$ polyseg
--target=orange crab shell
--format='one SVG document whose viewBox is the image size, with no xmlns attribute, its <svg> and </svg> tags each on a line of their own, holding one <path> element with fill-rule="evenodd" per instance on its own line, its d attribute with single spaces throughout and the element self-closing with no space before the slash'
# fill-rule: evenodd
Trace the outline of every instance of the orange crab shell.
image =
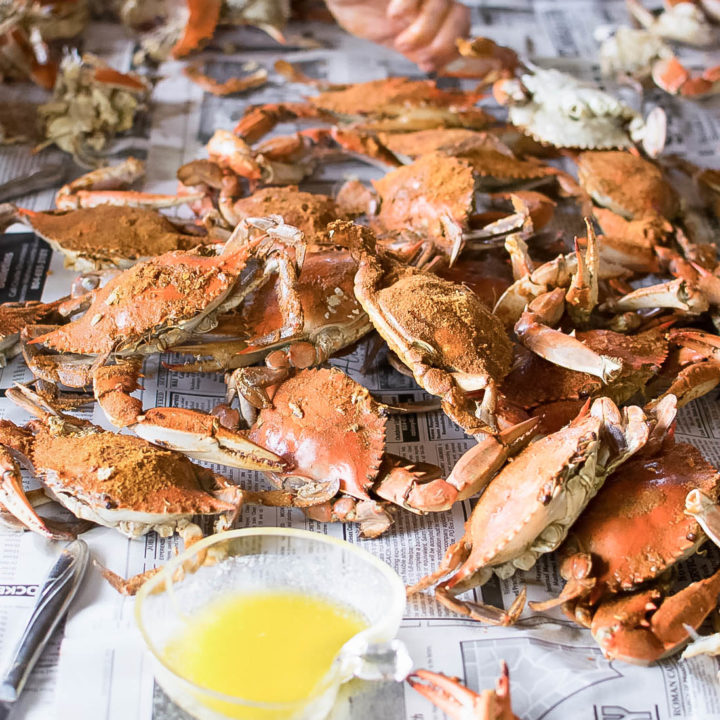
<svg viewBox="0 0 720 720">
<path fill-rule="evenodd" d="M 361 499 L 369 499 L 368 490 L 378 474 L 384 453 L 386 419 L 379 404 L 373 400 L 368 390 L 337 369 L 305 369 L 279 386 L 272 400 L 272 407 L 263 409 L 248 436 L 251 440 L 279 455 L 291 465 L 293 476 L 303 476 L 331 484 L 337 482 L 341 491 Z"/>
<path fill-rule="evenodd" d="M 302 304 L 304 320 L 303 334 L 308 335 L 321 328 L 332 325 L 355 325 L 364 318 L 369 331 L 369 321 L 354 295 L 353 284 L 358 265 L 347 250 L 326 250 L 321 252 L 310 252 L 306 254 L 296 288 Z M 267 283 L 247 298 L 241 309 L 243 325 L 253 338 L 273 333 L 283 324 L 275 284 Z"/>
<path fill-rule="evenodd" d="M 706 461 L 696 447 L 687 443 L 678 443 L 658 457 L 630 459 L 606 480 L 605 484 L 574 525 L 563 552 L 566 556 L 577 551 L 590 553 L 593 564 L 593 575 L 598 579 L 592 596 L 597 598 L 605 593 L 631 589 L 641 583 L 656 577 L 672 564 L 693 552 L 704 535 L 695 519 L 684 513 L 686 495 L 696 487 L 714 499 L 720 491 L 720 473 Z"/>
<path fill-rule="evenodd" d="M 182 35 L 172 49 L 171 53 L 173 58 L 181 58 L 200 48 L 208 42 L 213 36 L 218 23 L 222 6 L 222 0 L 186 0 L 189 14 Z"/>
<path fill-rule="evenodd" d="M 617 151 L 588 151 L 580 154 L 578 158 L 578 177 L 583 188 L 588 191 L 596 202 L 629 219 L 636 219 L 656 214 L 668 219 L 675 217 L 680 212 L 680 203 L 678 195 L 671 185 L 665 180 L 661 171 L 656 165 L 629 152 Z"/>
<path fill-rule="evenodd" d="M 237 217 L 237 222 L 246 217 L 263 217 L 273 214 L 281 215 L 285 223 L 297 228 L 310 238 L 324 231 L 329 223 L 344 216 L 342 212 L 333 199 L 325 195 L 300 191 L 297 186 L 273 186 L 260 189 L 251 195 L 236 201 L 233 206 L 233 212 Z"/>
<path fill-rule="evenodd" d="M 52 332 L 34 339 L 31 343 L 41 343 L 59 351 L 86 354 L 99 354 L 111 352 L 121 343 L 138 344 L 145 336 L 194 318 L 229 291 L 246 263 L 234 267 L 232 263 L 238 257 L 205 257 L 188 253 L 171 252 L 135 265 L 114 278 L 98 291 L 89 309 L 82 317 Z"/>
<path fill-rule="evenodd" d="M 372 182 L 381 199 L 381 207 L 375 222 L 385 230 L 404 230 L 411 228 L 443 241 L 448 233 L 445 218 L 449 219 L 461 228 L 467 228 L 474 201 L 475 179 L 471 166 L 465 161 L 438 153 L 432 153 L 421 158 L 410 165 L 399 168 L 388 173 L 380 180 Z"/>
<path fill-rule="evenodd" d="M 462 109 L 470 108 L 482 97 L 482 93 L 443 90 L 438 88 L 434 82 L 429 80 L 411 80 L 405 77 L 393 77 L 345 86 L 339 90 L 331 90 L 310 98 L 312 105 L 319 109 L 334 113 L 350 115 L 381 115 L 393 112 L 400 113 L 402 109 L 420 106 L 443 107 Z"/>
</svg>

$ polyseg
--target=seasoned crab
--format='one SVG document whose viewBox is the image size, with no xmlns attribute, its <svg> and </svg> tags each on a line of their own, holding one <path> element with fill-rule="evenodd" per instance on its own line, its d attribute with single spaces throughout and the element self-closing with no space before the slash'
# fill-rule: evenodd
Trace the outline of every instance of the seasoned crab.
<svg viewBox="0 0 720 720">
<path fill-rule="evenodd" d="M 509 672 L 506 662 L 501 662 L 501 673 L 494 690 L 487 689 L 478 694 L 463 686 L 458 678 L 452 678 L 442 674 L 419 668 L 407 678 L 411 686 L 454 720 L 519 720 L 512 712 L 510 691 Z"/>
<path fill-rule="evenodd" d="M 656 214 L 670 221 L 680 213 L 680 202 L 676 191 L 664 178 L 662 172 L 658 166 L 629 152 L 613 151 L 609 152 L 584 152 L 578 156 L 578 175 L 581 185 L 591 196 L 594 201 L 627 219 L 636 220 Z"/>
<path fill-rule="evenodd" d="M 221 201 L 219 206 L 224 218 L 233 227 L 247 218 L 280 215 L 286 224 L 296 227 L 309 238 L 324 232 L 328 224 L 337 219 L 345 219 L 345 215 L 332 198 L 323 194 L 300 191 L 297 186 L 286 186 L 261 188 L 249 196 L 225 204 Z"/>
<path fill-rule="evenodd" d="M 96 165 L 93 154 L 104 149 L 108 141 L 117 133 L 129 130 L 133 125 L 136 113 L 141 109 L 149 93 L 150 86 L 145 79 L 133 73 L 122 73 L 114 69 L 95 56 L 87 54 L 80 58 L 76 55 L 68 55 L 63 59 L 52 100 L 38 107 L 47 144 L 54 144 L 72 155 L 82 165 Z"/>
<path fill-rule="evenodd" d="M 602 485 L 607 475 L 641 448 L 649 438 L 649 424 L 642 410 L 634 405 L 624 408 L 622 414 L 608 398 L 599 398 L 588 411 L 587 405 L 573 422 L 561 430 L 531 444 L 497 474 L 480 497 L 466 525 L 464 537 L 449 548 L 438 570 L 420 581 L 407 591 L 412 594 L 435 584 L 451 572 L 452 576 L 436 587 L 436 598 L 453 611 L 480 620 L 497 624 L 509 624 L 515 621 L 522 610 L 525 594 L 521 593 L 508 611 L 457 599 L 456 596 L 487 581 L 494 573 L 503 579 L 510 576 L 519 568 L 527 571 L 534 565 L 539 555 L 557 548 L 578 516 Z"/>
<path fill-rule="evenodd" d="M 559 147 L 590 149 L 607 149 L 631 147 L 633 143 L 643 140 L 648 141 L 650 135 L 657 129 L 647 126 L 639 114 L 609 94 L 570 75 L 551 69 L 534 68 L 532 74 L 521 75 L 521 79 L 501 80 L 494 84 L 493 91 L 496 100 L 504 105 L 508 105 L 510 122 L 526 132 L 540 142 Z M 662 147 L 664 141 L 664 137 L 652 137 L 653 144 Z"/>
<path fill-rule="evenodd" d="M 446 511 L 457 499 L 477 492 L 512 452 L 516 452 L 531 436 L 535 422 L 526 423 L 511 430 L 498 440 L 490 438 L 478 444 L 456 466 L 450 479 L 441 479 L 439 468 L 423 463 L 413 463 L 385 453 L 386 408 L 374 400 L 365 388 L 337 369 L 300 370 L 294 377 L 282 382 L 260 412 L 248 435 L 251 439 L 276 453 L 289 463 L 291 471 L 270 473 L 270 477 L 277 486 L 296 492 L 296 504 L 307 504 L 309 517 L 319 520 L 359 521 L 362 535 L 376 537 L 392 523 L 389 502 L 415 513 Z"/>
<path fill-rule="evenodd" d="M 328 235 L 332 243 L 346 247 L 358 258 L 358 271 L 354 280 L 355 295 L 375 327 L 392 350 L 413 373 L 416 382 L 428 392 L 441 398 L 444 411 L 468 433 L 473 434 L 496 428 L 494 413 L 497 387 L 509 370 L 512 354 L 510 341 L 499 319 L 490 313 L 470 289 L 408 266 L 376 252 L 374 235 L 366 228 L 339 220 L 328 227 Z M 481 404 L 465 394 L 484 390 Z"/>
<path fill-rule="evenodd" d="M 3 463 L 2 501 L 10 511 L 25 522 L 29 528 L 44 535 L 52 535 L 24 496 L 19 470 L 7 450 L 17 453 L 42 481 L 47 493 L 77 516 L 108 527 L 114 527 L 131 538 L 155 530 L 165 537 L 177 530 L 184 535 L 200 532 L 191 519 L 196 515 L 216 515 L 218 528 L 225 529 L 231 524 L 242 503 L 242 491 L 211 471 L 196 465 L 181 453 L 157 447 L 140 438 L 112 433 L 84 421 L 44 410 L 35 395 L 19 387 L 6 391 L 11 399 L 41 418 L 23 428 L 7 420 L 0 421 L 0 440 Z"/>
<path fill-rule="evenodd" d="M 356 130 L 393 131 L 405 131 L 441 127 L 465 127 L 480 129 L 494 122 L 494 118 L 473 105 L 482 96 L 478 93 L 441 90 L 430 80 L 412 80 L 402 77 L 392 78 L 348 85 L 328 90 L 308 99 L 306 103 L 271 105 L 250 107 L 235 129 L 235 133 L 248 142 L 254 142 L 272 129 L 277 123 L 298 118 L 312 118 L 353 125 Z"/>
<path fill-rule="evenodd" d="M 128 268 L 139 260 L 172 251 L 186 251 L 202 243 L 204 238 L 179 232 L 175 225 L 163 215 L 150 209 L 121 206 L 102 205 L 65 212 L 38 212 L 21 208 L 13 208 L 14 218 L 32 228 L 34 232 L 48 242 L 55 251 L 63 254 L 65 266 L 82 272 L 110 268 Z M 1 214 L 5 206 L 0 206 Z"/>
<path fill-rule="evenodd" d="M 288 328 L 302 328 L 302 308 L 294 291 L 295 271 L 294 262 L 288 254 L 290 247 L 300 245 L 302 236 L 296 229 L 267 220 L 257 219 L 239 226 L 218 255 L 172 252 L 140 263 L 114 277 L 105 285 L 89 294 L 87 313 L 73 322 L 35 337 L 26 344 L 26 358 L 32 370 L 42 379 L 81 388 L 92 382 L 96 398 L 114 425 L 128 426 L 149 439 L 162 437 L 163 441 L 205 459 L 260 468 L 277 466 L 277 458 L 250 443 L 241 435 L 219 428 L 213 418 L 202 413 L 178 408 L 158 408 L 143 413 L 141 402 L 129 394 L 138 387 L 139 356 L 164 350 L 189 338 L 193 332 L 209 331 L 216 323 L 218 315 L 239 305 L 247 294 L 261 285 L 276 271 L 287 281 L 287 289 L 278 295 Z M 115 358 L 116 365 L 104 365 L 108 357 Z"/>
</svg>

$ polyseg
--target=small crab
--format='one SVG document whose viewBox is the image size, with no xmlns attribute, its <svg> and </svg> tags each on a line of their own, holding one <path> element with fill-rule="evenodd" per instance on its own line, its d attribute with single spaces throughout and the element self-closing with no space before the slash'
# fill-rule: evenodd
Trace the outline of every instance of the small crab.
<svg viewBox="0 0 720 720">
<path fill-rule="evenodd" d="M 463 686 L 458 678 L 452 678 L 442 674 L 419 668 L 407 678 L 411 686 L 454 720 L 519 720 L 512 712 L 511 702 L 509 672 L 506 662 L 501 662 L 501 673 L 494 690 L 487 689 L 478 694 Z"/>
<path fill-rule="evenodd" d="M 64 256 L 65 266 L 82 272 L 112 268 L 126 269 L 139 260 L 173 251 L 187 251 L 201 244 L 204 238 L 182 233 L 169 219 L 157 212 L 148 208 L 105 205 L 83 208 L 66 212 L 38 212 L 21 208 L 13 208 L 15 219 L 29 226 L 38 235 L 48 242 L 54 250 Z M 1 214 L 5 206 L 0 206 Z"/>
<path fill-rule="evenodd" d="M 482 621 L 504 625 L 513 623 L 522 611 L 525 595 L 524 590 L 507 611 L 458 599 L 457 595 L 487 582 L 494 573 L 503 578 L 511 576 L 517 569 L 528 570 L 535 564 L 537 557 L 558 547 L 583 509 L 601 487 L 606 477 L 644 445 L 649 438 L 649 424 L 643 411 L 635 406 L 625 407 L 622 413 L 608 398 L 599 398 L 589 410 L 587 405 L 572 423 L 564 428 L 533 443 L 523 450 L 492 479 L 475 506 L 466 526 L 464 537 L 448 549 L 439 569 L 407 590 L 412 594 L 435 584 L 448 574 L 452 575 L 436 587 L 436 598 L 453 611 Z"/>
<path fill-rule="evenodd" d="M 283 287 L 281 281 L 266 284 L 249 295 L 234 313 L 222 316 L 210 337 L 203 337 L 194 343 L 184 343 L 173 348 L 177 352 L 206 358 L 190 364 L 167 366 L 173 369 L 187 371 L 205 371 L 245 367 L 265 358 L 268 372 L 255 367 L 247 373 L 234 373 L 227 380 L 229 389 L 249 397 L 250 388 L 260 389 L 266 380 L 277 381 L 279 371 L 313 366 L 324 362 L 371 331 L 373 327 L 354 294 L 353 284 L 358 264 L 347 250 L 336 248 L 318 248 L 307 252 L 295 288 L 302 310 L 302 327 L 288 323 L 283 311 Z"/>
<path fill-rule="evenodd" d="M 416 382 L 428 392 L 441 398 L 444 411 L 470 435 L 496 428 L 494 413 L 497 387 L 509 370 L 512 356 L 511 343 L 499 319 L 489 312 L 476 295 L 467 287 L 405 265 L 376 251 L 375 238 L 371 231 L 358 225 L 337 221 L 328 227 L 329 242 L 348 248 L 359 261 L 354 283 L 355 295 L 375 327 L 392 350 L 413 373 Z M 481 404 L 470 398 L 466 393 L 484 390 Z"/>
<path fill-rule="evenodd" d="M 604 149 L 627 148 L 642 140 L 661 147 L 664 143 L 664 130 L 662 126 L 652 127 L 646 123 L 638 113 L 595 86 L 583 82 L 572 76 L 553 69 L 533 68 L 532 74 L 521 75 L 521 79 L 501 80 L 494 84 L 493 93 L 500 104 L 509 106 L 509 121 L 526 132 L 540 142 L 558 147 L 588 149 Z M 653 136 L 662 128 L 662 138 Z"/>
<path fill-rule="evenodd" d="M 47 493 L 79 518 L 117 529 L 132 538 L 156 529 L 164 537 L 176 531 L 191 535 L 200 532 L 191 519 L 196 515 L 216 515 L 219 529 L 228 528 L 242 504 L 242 491 L 217 474 L 193 463 L 184 455 L 175 451 L 159 448 L 140 438 L 113 433 L 81 420 L 46 410 L 37 396 L 21 386 L 6 391 L 11 399 L 40 418 L 24 428 L 6 420 L 0 421 L 0 442 L 3 469 L 1 502 L 31 529 L 46 536 L 54 536 L 24 496 L 19 470 L 8 450 L 18 454 L 42 481 Z"/>
</svg>

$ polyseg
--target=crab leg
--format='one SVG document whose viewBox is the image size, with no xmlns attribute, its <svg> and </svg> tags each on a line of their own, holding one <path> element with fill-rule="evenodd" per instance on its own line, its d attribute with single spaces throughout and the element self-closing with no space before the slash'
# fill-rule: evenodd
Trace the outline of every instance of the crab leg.
<svg viewBox="0 0 720 720">
<path fill-rule="evenodd" d="M 369 500 L 359 500 L 350 496 L 344 495 L 338 499 L 311 506 L 303 509 L 307 517 L 318 522 L 353 522 L 358 524 L 360 529 L 360 535 L 365 538 L 377 538 L 393 524 L 392 507 L 388 503 Z"/>
<path fill-rule="evenodd" d="M 619 361 L 608 356 L 598 354 L 578 340 L 548 326 L 557 323 L 564 312 L 564 290 L 557 288 L 555 290 L 538 297 L 530 303 L 515 325 L 515 332 L 519 340 L 534 353 L 555 364 L 575 371 L 588 373 L 597 376 L 607 383 L 616 377 L 623 369 Z"/>
<path fill-rule="evenodd" d="M 599 257 L 597 239 L 590 220 L 585 218 L 588 236 L 586 252 L 581 254 L 577 238 L 575 242 L 575 254 L 578 259 L 578 268 L 572 278 L 570 286 L 565 297 L 568 311 L 575 325 L 584 325 L 589 321 L 590 316 L 598 301 L 598 275 L 600 258 Z"/>
<path fill-rule="evenodd" d="M 518 720 L 512 712 L 508 668 L 504 660 L 501 664 L 501 674 L 496 683 L 495 691 L 487 689 L 478 694 L 463 686 L 457 678 L 452 678 L 442 674 L 423 669 L 418 670 L 407 678 L 410 685 L 454 720 Z"/>
<path fill-rule="evenodd" d="M 463 500 L 476 494 L 482 490 L 505 463 L 509 457 L 520 451 L 533 437 L 539 418 L 531 418 L 502 431 L 496 436 L 488 436 L 464 453 L 455 465 L 446 481 L 458 489 L 458 493 L 456 500 Z"/>
<path fill-rule="evenodd" d="M 143 177 L 145 173 L 144 163 L 133 157 L 128 157 L 122 162 L 116 165 L 100 168 L 87 173 L 60 188 L 56 195 L 56 200 L 62 197 L 73 195 L 80 191 L 97 190 L 115 190 L 124 189 Z"/>
<path fill-rule="evenodd" d="M 199 201 L 203 199 L 204 193 L 199 192 L 180 195 L 150 193 L 122 190 L 81 190 L 73 194 L 58 196 L 56 200 L 56 205 L 59 210 L 71 210 L 81 208 L 91 208 L 103 205 L 107 205 L 137 207 L 166 208 Z"/>
<path fill-rule="evenodd" d="M 435 589 L 435 596 L 438 601 L 451 611 L 478 621 L 494 625 L 506 626 L 513 625 L 519 618 L 525 606 L 527 590 L 524 586 L 507 611 L 490 605 L 460 600 L 449 591 L 446 583 L 442 583 Z"/>
<path fill-rule="evenodd" d="M 7 447 L 0 445 L 0 501 L 6 510 L 10 513 L 26 528 L 47 538 L 56 540 L 71 539 L 75 536 L 71 533 L 51 529 L 46 523 L 36 512 L 24 491 L 20 469 Z"/>
</svg>

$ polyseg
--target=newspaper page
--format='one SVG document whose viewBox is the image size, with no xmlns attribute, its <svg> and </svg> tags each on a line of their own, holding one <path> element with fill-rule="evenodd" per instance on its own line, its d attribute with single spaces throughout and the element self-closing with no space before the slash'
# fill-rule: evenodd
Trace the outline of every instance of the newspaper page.
<svg viewBox="0 0 720 720">
<path fill-rule="evenodd" d="M 568 620 L 559 610 L 525 614 L 514 628 L 496 628 L 457 617 L 438 605 L 428 593 L 411 598 L 399 633 L 416 665 L 458 676 L 475 692 L 494 686 L 501 659 L 509 663 L 515 714 L 527 720 L 571 718 L 601 720 L 720 719 L 720 661 L 705 656 L 682 662 L 675 656 L 648 669 L 605 659 L 590 633 Z M 176 168 L 203 154 L 203 147 L 216 127 L 231 129 L 247 105 L 300 100 L 313 90 L 286 82 L 271 70 L 279 57 L 298 64 L 307 74 L 340 83 L 403 75 L 423 77 L 415 66 L 398 55 L 345 34 L 330 24 L 295 24 L 289 45 L 282 48 L 258 30 L 242 30 L 242 52 L 228 53 L 220 37 L 204 53 L 210 75 L 222 80 L 259 63 L 272 72 L 269 84 L 245 95 L 221 99 L 205 93 L 181 74 L 181 63 L 167 62 L 160 67 L 149 113 L 123 141 L 120 151 L 147 159 L 147 190 L 173 193 Z M 157 686 L 133 616 L 133 599 L 118 595 L 91 566 L 66 622 L 43 653 L 17 708 L 18 716 L 32 719 L 185 720 L 189 717 Z M 513 47 L 526 59 L 600 80 L 594 28 L 628 22 L 624 2 L 568 0 L 526 2 L 481 0 L 473 4 L 473 32 Z M 354 542 L 390 564 L 408 584 L 437 568 L 447 547 L 461 537 L 473 504 L 465 500 L 448 512 L 421 516 L 399 511 L 391 531 L 376 540 L 361 540 L 354 524 L 316 524 L 296 509 L 244 507 L 237 525 L 305 528 Z M 56 546 L 32 534 L 0 529 L 0 664 L 6 663 L 29 615 L 38 588 L 57 551 Z M 66 294 L 73 275 L 43 241 L 18 226 L 4 236 L 0 268 L 0 300 L 55 299 Z M 389 452 L 439 465 L 447 473 L 473 442 L 440 412 L 391 415 L 387 430 Z M 686 103 L 652 91 L 631 100 L 645 109 L 661 103 L 670 118 L 669 150 L 711 167 L 720 167 L 720 114 L 717 101 Z M 164 365 L 183 359 L 168 353 L 148 358 L 143 369 L 142 405 L 210 409 L 224 398 L 223 375 L 169 372 Z M 345 686 L 333 718 L 438 720 L 443 714 L 405 684 L 352 682 Z M 97 561 L 125 578 L 161 565 L 181 549 L 178 537 L 162 538 L 153 533 L 131 541 L 111 529 L 97 527 L 83 535 Z M 388 404 L 428 399 L 410 379 L 392 370 L 381 353 L 374 357 L 372 340 L 362 341 L 351 354 L 331 360 Z M 525 585 L 532 601 L 557 596 L 563 585 L 555 556 L 546 554 L 532 569 L 502 581 L 495 577 L 473 592 L 475 600 L 506 609 Z M 713 464 L 720 465 L 719 407 L 714 393 L 682 410 L 676 436 L 696 445 Z M 25 145 L 0 149 L 0 182 L 55 164 L 61 166 L 65 179 L 81 172 L 65 154 L 51 150 L 30 156 Z M 120 69 L 128 69 L 135 46 L 111 23 L 95 23 L 85 45 Z M 345 162 L 323 165 L 304 186 L 313 191 L 331 192 L 351 176 L 366 182 L 384 173 L 368 164 Z M 718 551 L 711 548 L 680 566 L 679 582 L 705 577 L 718 563 Z M 31 377 L 24 364 L 16 359 L 0 370 L 0 391 Z M 235 481 L 253 489 L 268 488 L 260 474 L 212 466 Z M 51 208 L 55 187 L 17 200 L 33 210 Z M 28 416 L 2 396 L 0 417 L 24 423 Z M 697 68 L 709 63 L 710 54 L 681 49 L 681 58 Z M 104 427 L 111 427 L 97 408 L 79 413 Z M 277 135 L 294 130 L 292 122 L 274 130 Z M 463 85 L 458 80 L 442 78 L 443 86 Z"/>
</svg>

